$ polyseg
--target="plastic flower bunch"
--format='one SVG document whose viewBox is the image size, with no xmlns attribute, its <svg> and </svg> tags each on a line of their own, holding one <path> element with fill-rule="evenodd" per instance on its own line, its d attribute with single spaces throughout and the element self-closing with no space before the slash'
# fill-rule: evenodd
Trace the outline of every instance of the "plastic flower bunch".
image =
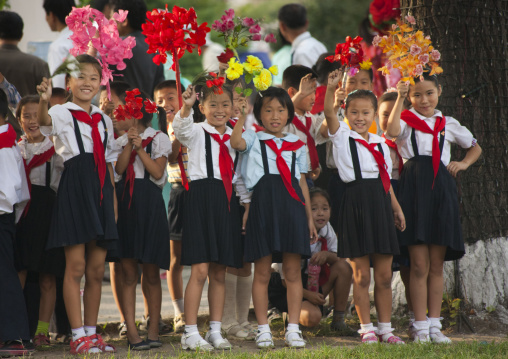
<svg viewBox="0 0 508 359">
<path fill-rule="evenodd" d="M 117 121 L 123 121 L 128 118 L 141 119 L 143 116 L 142 109 L 144 104 L 146 113 L 154 113 L 158 111 L 157 106 L 154 102 L 147 98 L 144 102 L 141 97 L 137 97 L 140 93 L 140 89 L 136 88 L 131 91 L 126 91 L 125 105 L 120 105 L 115 109 L 113 113 Z"/>
<path fill-rule="evenodd" d="M 52 77 L 62 74 L 68 74 L 76 79 L 79 75 L 80 71 L 79 63 L 75 57 L 71 55 L 70 55 L 65 58 L 63 63 L 57 68 L 51 76 Z"/>
<path fill-rule="evenodd" d="M 353 39 L 349 36 L 347 36 L 344 43 L 339 43 L 336 45 L 335 54 L 325 58 L 330 62 L 341 62 L 342 67 L 346 69 L 347 75 L 354 76 L 360 69 L 364 70 L 368 70 L 371 68 L 372 64 L 369 59 L 365 58 L 361 44 L 362 39 L 359 35 Z"/>
<path fill-rule="evenodd" d="M 71 12 L 66 18 L 66 24 L 73 33 L 70 38 L 73 42 L 73 47 L 70 51 L 71 55 L 75 56 L 88 52 L 90 42 L 100 57 L 99 61 L 102 66 L 102 77 L 101 84 L 108 86 L 108 96 L 109 94 L 109 80 L 113 81 L 112 71 L 108 66 L 115 65 L 119 71 L 126 68 L 125 59 L 132 58 L 132 49 L 136 44 L 134 37 L 130 36 L 122 40 L 119 35 L 116 22 L 123 22 L 127 16 L 127 11 L 121 10 L 117 13 L 113 14 L 112 18 L 108 20 L 103 13 L 88 6 L 80 8 L 73 7 Z"/>
<path fill-rule="evenodd" d="M 257 56 L 249 55 L 244 63 L 239 63 L 236 57 L 231 58 L 228 63 L 228 68 L 226 71 L 226 75 L 229 80 L 234 80 L 243 75 L 246 83 L 248 84 L 252 81 L 257 91 L 263 91 L 272 85 L 272 75 L 278 75 L 278 67 L 274 65 L 267 69 L 263 67 L 263 63 Z M 252 92 L 252 90 L 248 88 L 242 90 L 239 86 L 235 90 L 236 92 L 245 96 L 249 96 Z"/>
<path fill-rule="evenodd" d="M 415 31 L 411 25 L 416 25 L 415 17 L 409 15 L 405 17 L 406 23 L 398 22 L 397 25 L 392 25 L 392 31 L 388 31 L 389 35 L 383 36 L 376 36 L 373 41 L 374 45 L 380 47 L 388 57 L 388 64 L 377 70 L 382 71 L 383 75 L 388 75 L 391 68 L 398 68 L 403 76 L 401 80 L 414 85 L 414 78 L 422 76 L 424 72 L 430 71 L 430 75 L 439 74 L 443 72 L 437 61 L 441 58 L 440 52 L 433 47 L 429 36 L 425 36 L 422 31 Z"/>
<path fill-rule="evenodd" d="M 196 13 L 193 8 L 187 9 L 176 6 L 175 5 L 170 13 L 166 4 L 165 10 L 154 9 L 154 10 L 147 12 L 147 18 L 146 23 L 142 25 L 142 33 L 146 36 L 145 40 L 149 46 L 147 53 L 151 54 L 157 53 L 153 58 L 153 62 L 158 65 L 166 63 L 168 52 L 173 56 L 173 61 L 172 70 L 177 71 L 176 67 L 178 60 L 184 55 L 186 51 L 192 53 L 194 48 L 198 47 L 198 54 L 201 55 L 201 47 L 206 44 L 205 36 L 210 30 L 206 22 L 198 26 Z"/>
</svg>

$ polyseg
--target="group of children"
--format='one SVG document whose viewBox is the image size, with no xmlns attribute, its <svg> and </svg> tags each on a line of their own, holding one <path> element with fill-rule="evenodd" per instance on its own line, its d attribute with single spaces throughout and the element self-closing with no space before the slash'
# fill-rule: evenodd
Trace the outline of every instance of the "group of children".
<svg viewBox="0 0 508 359">
<path fill-rule="evenodd" d="M 0 338 L 5 341 L 29 340 L 21 288 L 26 269 L 40 272 L 41 301 L 36 341 L 47 345 L 47 327 L 55 302 L 55 275 L 64 277 L 63 297 L 72 331 L 71 354 L 116 351 L 96 331 L 105 261 L 111 262 L 112 279 L 131 351 L 159 347 L 161 292 L 159 269 L 168 269 L 168 285 L 175 309 L 175 331 L 182 331 L 181 348 L 196 350 L 231 349 L 231 345 L 222 333 L 254 339 L 259 348 L 275 347 L 267 317 L 268 301 L 289 313 L 285 341 L 290 348 L 306 347 L 299 325 L 312 326 L 320 322 L 326 295 L 333 294 L 333 330 L 347 330 L 344 317 L 352 274 L 354 303 L 361 323 L 361 342 L 404 344 L 391 327 L 392 288 L 391 284 L 393 260 L 399 261 L 414 317 L 410 333 L 415 342 L 450 342 L 441 332 L 440 311 L 443 288 L 443 262 L 464 255 L 454 177 L 477 160 L 482 151 L 470 132 L 453 118 L 443 116 L 436 108 L 441 89 L 435 76 L 418 77 L 415 85 L 398 84 L 396 92 L 386 93 L 378 100 L 371 90 L 371 73 L 364 69 L 344 82 L 342 71 L 324 66 L 323 90 L 317 91 L 317 73 L 302 65 L 292 65 L 283 72 L 283 88 L 271 87 L 252 96 L 255 125 L 245 125 L 250 104 L 233 90 L 242 83 L 226 84 L 220 89 L 194 83 L 183 92 L 183 105 L 179 106 L 176 83 L 167 81 L 155 88 L 154 97 L 159 108 L 157 130 L 152 127 L 152 114 L 142 107 L 142 118 L 110 119 L 113 109 L 124 102 L 128 85 L 113 87 L 111 101 L 101 101 L 101 110 L 91 103 L 100 90 L 101 66 L 92 56 L 79 55 L 80 75 L 67 79 L 72 98 L 64 104 L 47 108 L 52 91 L 49 79 L 38 85 L 39 96 L 23 98 L 16 113 L 25 133 L 18 146 L 12 126 L 6 123 L 7 102 L 0 90 L 0 164 L 3 174 L 0 203 L 1 287 L 13 289 L 2 293 L 1 319 L 10 326 L 0 325 Z M 338 171 L 330 178 L 329 193 L 312 186 L 322 170 L 316 145 L 331 145 L 328 160 Z M 140 263 L 148 332 L 146 339 L 139 337 L 135 321 L 135 293 Z M 204 283 L 208 278 L 209 328 L 204 338 L 198 333 L 197 318 Z M 378 327 L 371 323 L 369 293 L 372 266 Z M 450 146 L 453 142 L 468 150 L 462 162 L 450 161 Z M 167 216 L 161 192 L 168 176 L 172 185 Z M 316 266 L 322 267 L 318 289 L 309 287 L 307 280 Z M 251 292 L 258 326 L 256 331 L 247 320 Z M 190 279 L 184 291 L 181 274 L 183 264 L 191 267 Z M 271 263 L 282 263 L 279 281 L 275 283 Z M 80 285 L 84 274 L 86 278 L 83 294 L 84 315 L 82 319 Z M 377 116 L 385 138 L 375 135 Z M 310 112 L 317 103 L 322 109 L 316 116 Z M 250 280 L 251 263 L 255 273 Z"/>
</svg>

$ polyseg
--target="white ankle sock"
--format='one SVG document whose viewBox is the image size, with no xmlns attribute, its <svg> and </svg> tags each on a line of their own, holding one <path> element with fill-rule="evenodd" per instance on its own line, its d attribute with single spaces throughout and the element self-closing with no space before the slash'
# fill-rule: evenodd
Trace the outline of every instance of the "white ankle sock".
<svg viewBox="0 0 508 359">
<path fill-rule="evenodd" d="M 188 334 L 197 333 L 197 335 L 193 335 L 187 338 L 186 341 L 187 345 L 192 346 L 196 343 L 204 340 L 199 334 L 197 327 L 197 324 L 193 325 L 185 325 L 185 334 Z"/>
<path fill-rule="evenodd" d="M 248 321 L 248 317 L 252 293 L 252 282 L 253 278 L 251 274 L 250 276 L 246 277 L 237 276 L 236 297 L 236 320 L 241 324 Z"/>
<path fill-rule="evenodd" d="M 369 324 L 361 324 L 361 328 L 359 332 L 360 334 L 364 334 L 375 330 L 375 329 L 372 323 L 367 323 Z"/>
<path fill-rule="evenodd" d="M 210 332 L 213 332 L 210 336 L 209 338 L 211 342 L 213 342 L 217 340 L 222 339 L 221 330 L 221 322 L 219 321 L 210 321 Z"/>
<path fill-rule="evenodd" d="M 172 301 L 175 313 L 175 317 L 182 315 L 184 312 L 184 299 L 182 298 L 174 300 L 172 300 Z"/>
<path fill-rule="evenodd" d="M 303 344 L 305 343 L 303 339 L 299 334 L 294 332 L 290 333 L 292 331 L 299 331 L 299 324 L 293 323 L 288 323 L 288 325 L 286 331 L 286 337 L 288 341 L 293 341 L 294 344 L 300 344 L 298 343 L 294 343 L 295 341 L 298 342 L 303 342 Z"/>
<path fill-rule="evenodd" d="M 84 326 L 84 328 L 86 335 L 90 337 L 91 336 L 95 334 L 96 334 L 96 326 Z"/>
<path fill-rule="evenodd" d="M 222 318 L 222 322 L 225 327 L 235 323 L 236 321 L 236 313 L 235 304 L 237 301 L 237 276 L 226 272 L 225 277 L 225 297 L 223 313 Z"/>
<path fill-rule="evenodd" d="M 264 332 L 268 332 L 271 333 L 270 329 L 269 324 L 266 324 L 262 325 L 258 325 L 258 333 Z M 259 341 L 263 340 L 267 340 L 271 338 L 271 335 L 267 333 L 263 333 L 258 339 Z M 264 343 L 260 343 L 257 345 L 268 347 L 270 344 L 266 342 Z"/>
<path fill-rule="evenodd" d="M 429 330 L 430 334 L 437 334 L 435 333 L 441 332 L 442 327 L 440 318 L 429 318 L 430 323 L 430 327 Z"/>
<path fill-rule="evenodd" d="M 391 322 L 384 323 L 378 322 L 378 327 L 377 334 L 382 336 L 382 340 L 386 342 L 390 337 L 394 336 L 392 332 L 393 332 L 393 328 L 391 326 Z"/>
</svg>

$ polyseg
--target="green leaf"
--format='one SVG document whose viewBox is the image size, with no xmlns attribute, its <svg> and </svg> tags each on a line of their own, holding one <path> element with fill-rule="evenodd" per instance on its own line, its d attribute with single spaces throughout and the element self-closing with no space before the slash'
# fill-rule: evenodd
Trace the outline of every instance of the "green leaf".
<svg viewBox="0 0 508 359">
<path fill-rule="evenodd" d="M 235 33 L 236 32 L 237 32 L 241 31 L 242 27 L 242 25 L 240 24 L 238 25 L 234 28 Z"/>
<path fill-rule="evenodd" d="M 253 75 L 249 73 L 246 73 L 245 76 L 245 80 L 246 84 L 248 84 L 252 81 L 253 77 Z"/>
<path fill-rule="evenodd" d="M 242 88 L 240 87 L 235 87 L 235 92 L 240 95 L 242 94 Z"/>
<path fill-rule="evenodd" d="M 251 88 L 247 88 L 243 90 L 243 95 L 246 97 L 250 96 L 252 94 L 253 90 Z"/>
</svg>

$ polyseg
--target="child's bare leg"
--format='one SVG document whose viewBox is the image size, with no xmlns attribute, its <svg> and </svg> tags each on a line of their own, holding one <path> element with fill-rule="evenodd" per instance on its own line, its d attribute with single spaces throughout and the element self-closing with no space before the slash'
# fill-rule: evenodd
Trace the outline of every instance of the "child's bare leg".
<svg viewBox="0 0 508 359">
<path fill-rule="evenodd" d="M 127 339 L 132 344 L 136 344 L 142 341 L 138 333 L 135 321 L 136 290 L 138 278 L 138 264 L 136 260 L 128 258 L 123 258 L 121 261 L 123 270 L 122 297 L 123 301 L 122 306 L 124 313 L 127 330 Z"/>
<path fill-rule="evenodd" d="M 170 269 L 167 274 L 167 282 L 170 296 L 173 301 L 183 298 L 183 280 L 182 275 L 183 267 L 180 262 L 181 258 L 181 247 L 182 243 L 178 240 L 170 240 L 171 256 L 170 265 Z"/>
<path fill-rule="evenodd" d="M 349 263 L 343 258 L 339 258 L 339 261 L 333 266 L 337 266 L 337 273 L 338 273 L 333 290 L 334 306 L 334 310 L 336 311 L 345 312 L 349 296 L 351 285 L 351 279 L 353 272 L 351 267 Z"/>
<path fill-rule="evenodd" d="M 121 263 L 109 262 L 110 274 L 110 282 L 111 288 L 115 302 L 120 314 L 120 321 L 121 323 L 125 322 L 122 306 L 123 301 L 122 296 L 123 291 L 122 287 L 123 279 L 123 273 Z"/>
<path fill-rule="evenodd" d="M 214 263 L 210 263 L 209 270 L 209 280 L 208 299 L 210 310 L 210 321 L 215 321 L 219 322 L 222 320 L 222 316 L 224 307 L 225 291 L 225 280 L 226 266 Z"/>
<path fill-rule="evenodd" d="M 371 323 L 370 314 L 370 302 L 368 290 L 370 285 L 370 265 L 369 256 L 362 256 L 364 257 L 352 258 L 350 260 L 353 271 L 353 297 L 355 305 L 361 324 L 367 324 Z"/>
<path fill-rule="evenodd" d="M 426 314 L 428 302 L 427 297 L 428 293 L 427 289 L 429 269 L 430 265 L 429 250 L 428 245 L 414 245 L 408 247 L 410 255 L 410 289 L 411 299 L 416 321 L 427 321 Z"/>
<path fill-rule="evenodd" d="M 21 284 L 21 288 L 22 286 L 23 290 L 26 282 L 27 274 L 27 270 L 23 270 L 18 272 L 18 276 Z"/>
<path fill-rule="evenodd" d="M 141 275 L 141 281 L 142 293 L 144 308 L 144 317 L 148 319 L 149 315 L 150 315 L 147 296 L 148 298 L 150 295 L 150 290 L 146 283 L 144 279 L 144 267 L 143 267 Z M 159 319 L 155 318 L 158 323 Z"/>
<path fill-rule="evenodd" d="M 105 261 L 107 250 L 97 245 L 95 240 L 86 244 L 87 251 L 87 255 L 85 271 L 86 278 L 83 297 L 84 313 L 84 326 L 97 326 L 97 321 L 101 299 L 102 287 L 102 281 L 104 276 L 105 266 Z"/>
<path fill-rule="evenodd" d="M 438 318 L 440 317 L 444 286 L 443 272 L 444 264 L 444 260 L 446 252 L 446 246 L 430 245 L 429 248 L 429 252 L 430 264 L 428 282 L 428 314 L 429 318 Z"/>
<path fill-rule="evenodd" d="M 268 305 L 268 286 L 271 275 L 271 270 L 272 256 L 270 255 L 261 258 L 255 261 L 253 285 L 252 288 L 252 296 L 256 318 L 259 325 L 267 325 L 268 323 L 267 317 Z"/>
<path fill-rule="evenodd" d="M 56 280 L 54 275 L 45 273 L 40 273 L 39 276 L 40 294 L 39 317 L 39 321 L 49 323 L 55 307 L 56 297 Z"/>
<path fill-rule="evenodd" d="M 160 317 L 162 296 L 161 283 L 159 271 L 159 267 L 154 264 L 143 264 L 143 280 L 148 290 L 149 295 L 145 296 L 147 300 L 147 306 L 151 319 L 148 329 L 148 339 L 154 340 L 158 340 L 159 334 L 159 322 L 158 318 Z"/>
<path fill-rule="evenodd" d="M 303 287 L 301 277 L 301 255 L 292 253 L 283 253 L 283 265 L 282 269 L 284 273 L 284 277 L 287 287 L 287 297 L 288 305 L 289 323 L 294 324 L 299 324 L 300 314 L 302 305 L 303 291 Z"/>
<path fill-rule="evenodd" d="M 301 305 L 300 319 L 299 323 L 304 326 L 310 328 L 317 326 L 321 322 L 322 314 L 320 308 L 316 305 L 308 301 L 303 301 Z"/>
<path fill-rule="evenodd" d="M 83 326 L 81 311 L 80 283 L 85 271 L 86 262 L 85 261 L 85 244 L 79 244 L 77 245 L 69 246 L 65 247 L 66 266 L 63 284 L 63 296 L 69 323 L 72 329 L 76 329 Z"/>
<path fill-rule="evenodd" d="M 410 285 L 410 269 L 408 266 L 402 265 L 400 267 L 400 275 L 403 283 L 405 287 L 405 295 L 408 307 L 408 310 L 412 312 L 413 311 L 413 307 L 411 302 Z"/>
<path fill-rule="evenodd" d="M 374 279 L 375 281 L 374 294 L 376 309 L 378 316 L 378 322 L 384 323 L 388 323 L 391 321 L 392 303 L 392 291 L 391 287 L 392 269 L 391 269 L 393 257 L 392 255 L 375 254 L 371 255 L 374 269 Z"/>
<path fill-rule="evenodd" d="M 193 264 L 191 267 L 191 275 L 188 282 L 187 286 L 185 290 L 184 301 L 185 316 L 186 320 L 186 325 L 197 325 L 197 317 L 201 300 L 202 292 L 204 284 L 208 276 L 209 263 L 200 263 L 198 264 Z"/>
</svg>

